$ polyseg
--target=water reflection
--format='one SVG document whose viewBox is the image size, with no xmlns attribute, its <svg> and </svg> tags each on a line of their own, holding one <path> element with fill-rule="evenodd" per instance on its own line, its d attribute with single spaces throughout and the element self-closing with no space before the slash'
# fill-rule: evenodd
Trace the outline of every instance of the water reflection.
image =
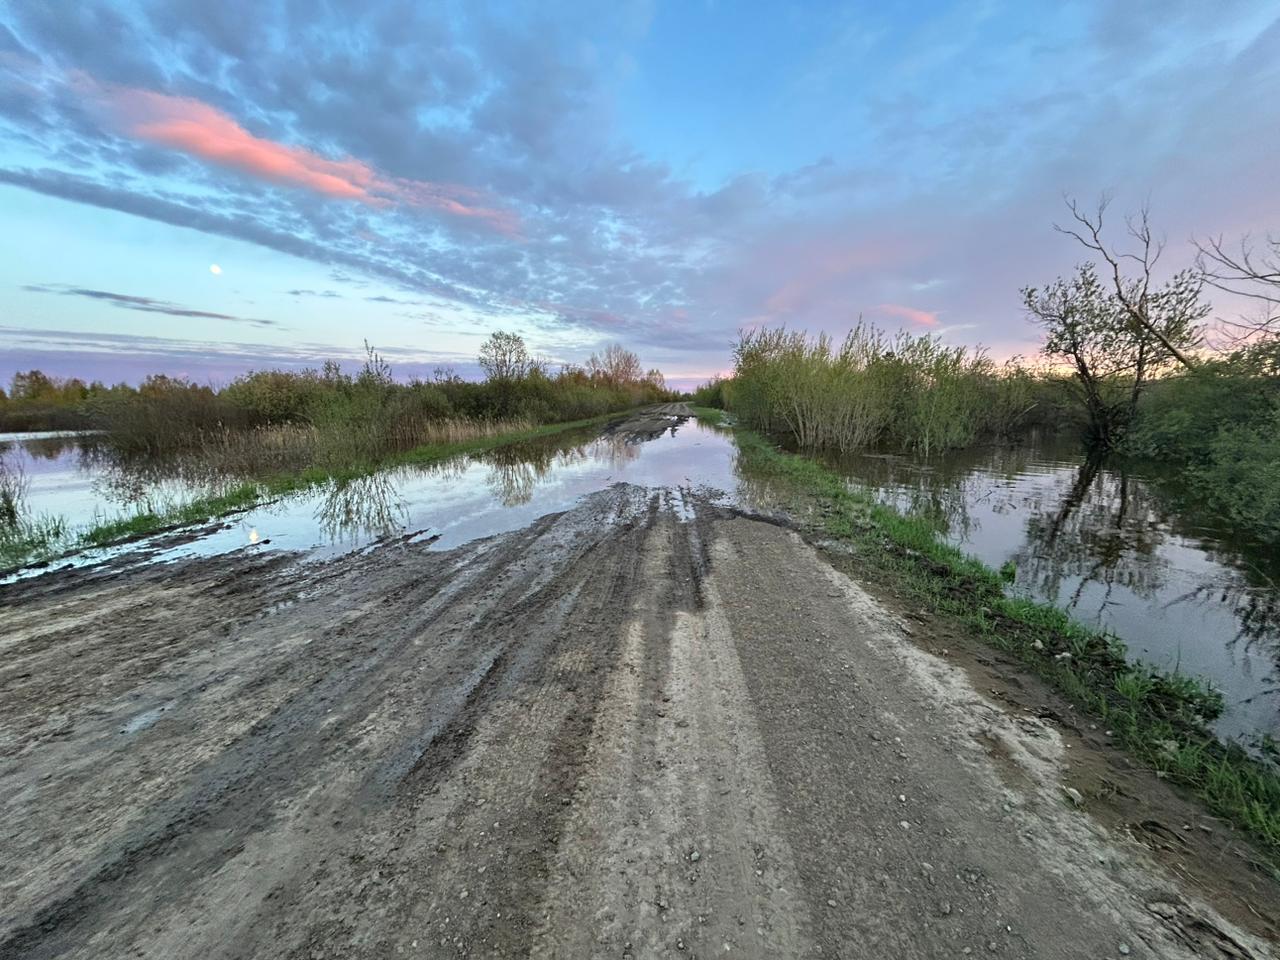
<svg viewBox="0 0 1280 960">
<path fill-rule="evenodd" d="M 1280 730 L 1280 562 L 1274 549 L 1242 539 L 1180 500 L 1174 479 L 1151 467 L 1083 458 L 1073 447 L 1047 441 L 1008 449 L 972 450 L 926 461 L 897 457 L 861 457 L 838 465 L 857 483 L 896 508 L 921 512 L 937 523 L 945 538 L 996 568 L 1010 561 L 1017 567 L 1012 590 L 1066 607 L 1082 622 L 1112 630 L 1125 640 L 1131 652 L 1159 666 L 1207 677 L 1222 689 L 1233 707 L 1225 721 L 1227 728 Z"/>
<path fill-rule="evenodd" d="M 316 504 L 315 517 L 318 528 L 330 542 L 336 543 L 355 540 L 368 536 L 376 539 L 389 536 L 402 529 L 407 519 L 406 506 L 391 475 L 386 472 L 337 481 L 326 485 Z"/>
<path fill-rule="evenodd" d="M 604 464 L 615 470 L 620 470 L 640 456 L 641 450 L 632 437 L 604 436 L 587 441 L 522 444 L 493 450 L 480 458 L 490 468 L 485 483 L 503 506 L 517 506 L 530 502 L 538 485 L 554 472 L 589 462 Z"/>
</svg>

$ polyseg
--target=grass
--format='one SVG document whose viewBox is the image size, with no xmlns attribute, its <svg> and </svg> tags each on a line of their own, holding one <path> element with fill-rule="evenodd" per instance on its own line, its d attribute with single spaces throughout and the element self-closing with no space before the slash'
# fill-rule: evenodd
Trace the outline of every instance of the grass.
<svg viewBox="0 0 1280 960">
<path fill-rule="evenodd" d="M 995 571 L 940 540 L 935 526 L 921 518 L 902 515 L 851 489 L 841 477 L 812 459 L 782 451 L 749 429 L 735 429 L 743 472 L 780 495 L 788 507 L 825 535 L 852 543 L 862 573 L 907 595 L 913 603 L 949 617 L 992 646 L 1016 655 L 1033 671 L 1111 729 L 1116 740 L 1165 779 L 1188 786 L 1211 810 L 1253 835 L 1274 860 L 1280 862 L 1280 766 L 1216 739 L 1207 724 L 1223 710 L 1221 696 L 1193 677 L 1161 674 L 1127 660 L 1123 644 L 1113 635 L 1086 629 L 1056 607 L 1004 593 L 1007 571 Z M 699 417 L 718 423 L 720 411 L 698 409 Z"/>
<path fill-rule="evenodd" d="M 474 455 L 498 448 L 601 424 L 618 414 L 614 413 L 570 422 L 528 427 L 421 445 L 400 453 L 332 468 L 315 466 L 272 474 L 260 480 L 241 482 L 219 493 L 187 502 L 122 517 L 104 519 L 85 529 L 73 530 L 60 518 L 48 517 L 22 522 L 9 530 L 0 527 L 0 574 L 34 562 L 42 562 L 82 550 L 114 545 L 172 529 L 202 523 L 326 483 L 344 483 L 392 466 L 427 465 L 463 455 Z"/>
</svg>

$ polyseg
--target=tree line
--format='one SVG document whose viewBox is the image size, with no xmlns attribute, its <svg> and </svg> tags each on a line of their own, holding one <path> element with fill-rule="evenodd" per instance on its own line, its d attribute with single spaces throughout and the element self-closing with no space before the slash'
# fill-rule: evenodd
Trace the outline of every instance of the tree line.
<svg viewBox="0 0 1280 960">
<path fill-rule="evenodd" d="M 161 374 L 150 375 L 137 386 L 55 379 L 37 370 L 15 373 L 8 391 L 0 390 L 0 430 L 101 429 L 121 449 L 152 450 L 196 445 L 212 432 L 291 423 L 375 433 L 406 434 L 405 424 L 450 420 L 518 421 L 536 424 L 582 419 L 643 403 L 673 398 L 656 368 L 645 372 L 637 355 L 619 345 L 611 345 L 582 365 L 563 364 L 553 371 L 549 363 L 533 358 L 521 336 L 498 330 L 481 345 L 478 358 L 485 379 L 468 382 L 449 367 L 437 368 L 432 377 L 397 382 L 387 361 L 366 343 L 366 360 L 356 372 L 347 374 L 335 360 L 314 369 L 250 371 L 219 388 Z"/>
</svg>

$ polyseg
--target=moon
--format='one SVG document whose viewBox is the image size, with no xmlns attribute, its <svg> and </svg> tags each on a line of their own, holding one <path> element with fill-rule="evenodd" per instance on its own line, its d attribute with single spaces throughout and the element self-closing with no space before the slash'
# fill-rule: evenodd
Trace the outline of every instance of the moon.
<svg viewBox="0 0 1280 960">
<path fill-rule="evenodd" d="M 209 270 L 211 274 L 215 275 L 221 275 L 223 271 L 219 264 L 214 263 L 209 266 Z"/>
</svg>

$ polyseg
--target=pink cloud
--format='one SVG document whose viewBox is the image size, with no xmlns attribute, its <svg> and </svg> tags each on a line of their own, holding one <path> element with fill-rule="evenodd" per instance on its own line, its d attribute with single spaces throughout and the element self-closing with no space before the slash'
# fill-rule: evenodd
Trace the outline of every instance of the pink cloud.
<svg viewBox="0 0 1280 960">
<path fill-rule="evenodd" d="M 129 136 L 173 149 L 249 176 L 279 184 L 306 189 L 328 197 L 385 207 L 401 204 L 483 221 L 501 233 L 516 234 L 519 222 L 512 213 L 481 205 L 479 192 L 455 185 L 384 176 L 368 163 L 354 158 L 331 159 L 311 150 L 255 136 L 224 112 L 197 99 L 171 96 L 142 89 L 101 85 L 82 76 L 78 85 L 105 106 L 112 120 Z"/>
<path fill-rule="evenodd" d="M 809 316 L 826 311 L 829 305 L 845 300 L 851 283 L 866 275 L 900 259 L 903 254 L 901 242 L 885 237 L 854 242 L 828 236 L 818 236 L 784 244 L 766 243 L 756 250 L 744 266 L 754 274 L 772 280 L 772 289 L 763 296 L 760 311 L 761 318 L 773 321 Z"/>
<path fill-rule="evenodd" d="M 931 312 L 895 304 L 880 304 L 876 309 L 882 313 L 928 327 L 935 327 L 938 322 L 938 311 Z"/>
</svg>

